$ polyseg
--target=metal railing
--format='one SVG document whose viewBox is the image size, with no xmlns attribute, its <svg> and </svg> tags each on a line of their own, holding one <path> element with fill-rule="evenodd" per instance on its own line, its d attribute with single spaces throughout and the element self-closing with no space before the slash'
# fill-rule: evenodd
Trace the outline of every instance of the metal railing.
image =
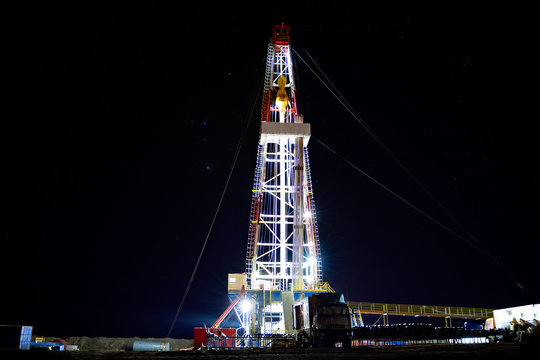
<svg viewBox="0 0 540 360">
<path fill-rule="evenodd" d="M 466 307 L 444 306 L 420 305 L 396 304 L 357 302 L 349 302 L 346 303 L 356 312 L 366 314 L 393 315 L 416 316 L 441 317 L 470 318 L 486 318 L 493 317 L 493 309 L 485 308 Z"/>
<path fill-rule="evenodd" d="M 222 337 L 208 338 L 207 343 L 207 348 L 212 349 L 232 349 L 255 348 L 268 348 L 277 342 L 290 343 L 295 341 L 294 335 L 267 334 L 265 335 L 258 335 L 242 337 Z"/>
</svg>

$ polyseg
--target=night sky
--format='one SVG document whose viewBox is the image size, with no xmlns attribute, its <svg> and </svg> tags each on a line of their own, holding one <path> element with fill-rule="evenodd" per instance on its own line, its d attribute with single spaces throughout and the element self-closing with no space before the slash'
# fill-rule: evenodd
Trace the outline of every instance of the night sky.
<svg viewBox="0 0 540 360">
<path fill-rule="evenodd" d="M 313 140 L 308 143 L 322 249 L 324 279 L 351 301 L 360 301 L 501 308 L 539 302 L 538 255 L 539 154 L 535 126 L 538 121 L 537 59 L 531 9 L 496 5 L 477 9 L 451 2 L 439 7 L 348 6 L 334 2 L 303 1 L 278 8 L 266 2 L 259 7 L 210 6 L 118 5 L 76 7 L 51 5 L 13 10 L 11 31 L 3 34 L 15 48 L 8 55 L 17 64 L 3 70 L 17 81 L 9 91 L 8 108 L 16 111 L 2 117 L 2 299 L 0 323 L 34 325 L 34 333 L 50 336 L 165 336 L 189 279 L 229 173 L 236 145 L 263 78 L 266 49 L 273 25 L 284 21 L 292 27 L 292 46 L 307 60 L 306 49 L 355 109 L 398 158 L 493 255 L 518 272 L 511 276 L 487 257 L 394 198 Z M 226 295 L 227 273 L 243 272 L 260 117 L 260 99 L 195 281 L 174 330 L 173 337 L 192 337 L 193 326 L 211 325 L 229 303 Z M 312 126 L 312 134 L 363 170 L 452 229 L 460 230 L 377 144 L 300 61 L 295 58 L 299 111 Z"/>
</svg>

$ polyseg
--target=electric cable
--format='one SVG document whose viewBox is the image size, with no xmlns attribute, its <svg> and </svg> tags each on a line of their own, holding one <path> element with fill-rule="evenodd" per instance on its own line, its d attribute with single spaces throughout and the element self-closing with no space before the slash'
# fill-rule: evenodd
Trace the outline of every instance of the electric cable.
<svg viewBox="0 0 540 360">
<path fill-rule="evenodd" d="M 178 318 L 197 271 L 201 261 L 202 257 L 215 222 L 232 176 L 238 157 L 251 122 L 256 105 L 264 83 L 264 80 L 259 87 L 257 94 L 254 99 L 252 107 L 243 129 L 236 147 L 231 167 L 223 190 L 212 220 L 204 242 L 192 273 L 187 286 L 182 297 L 181 301 L 167 334 L 169 338 Z"/>
</svg>

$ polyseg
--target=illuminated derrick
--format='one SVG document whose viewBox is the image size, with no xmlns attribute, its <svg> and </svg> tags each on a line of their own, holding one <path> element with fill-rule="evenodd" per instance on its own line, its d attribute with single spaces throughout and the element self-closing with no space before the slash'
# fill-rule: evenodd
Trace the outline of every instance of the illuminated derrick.
<svg viewBox="0 0 540 360">
<path fill-rule="evenodd" d="M 328 284 L 322 282 L 322 262 L 307 147 L 311 132 L 310 124 L 303 122 L 303 116 L 298 113 L 289 34 L 291 29 L 286 25 L 274 26 L 274 34 L 267 49 L 267 61 L 261 112 L 261 126 L 254 180 L 246 256 L 245 273 L 233 273 L 228 275 L 228 293 L 231 304 L 212 326 L 215 331 L 230 314 L 235 313 L 240 323 L 237 334 L 240 341 L 238 346 L 252 346 L 246 342 L 246 335 L 254 335 L 251 339 L 273 339 L 259 334 L 293 334 L 297 329 L 293 319 L 293 304 L 315 294 L 334 291 Z M 384 322 L 388 320 L 388 315 L 429 316 L 442 316 L 446 318 L 462 316 L 478 318 L 489 316 L 489 309 L 481 309 L 480 313 L 472 308 L 460 308 L 454 312 L 447 306 L 434 315 L 431 307 L 412 305 L 364 303 L 349 303 L 349 312 L 354 312 L 353 325 L 363 325 L 361 314 L 382 314 Z M 468 309 L 465 315 L 463 309 Z"/>
<path fill-rule="evenodd" d="M 247 250 L 246 269 L 248 289 L 292 290 L 297 291 L 318 289 L 322 282 L 321 259 L 306 147 L 310 136 L 310 125 L 303 122 L 302 116 L 297 113 L 296 95 L 289 37 L 289 26 L 279 25 L 274 28 L 274 36 L 269 43 L 261 116 L 261 131 L 253 191 L 252 206 Z"/>
<path fill-rule="evenodd" d="M 218 326 L 232 313 L 236 313 L 242 329 L 240 335 L 278 333 L 293 333 L 292 306 L 294 301 L 314 293 L 333 291 L 327 284 L 322 282 L 322 265 L 307 147 L 311 131 L 310 124 L 303 122 L 303 116 L 298 114 L 289 34 L 290 28 L 284 25 L 274 26 L 274 34 L 267 49 L 267 61 L 261 112 L 261 126 L 254 180 L 246 256 L 246 268 L 243 274 L 228 274 L 228 292 L 231 304 L 214 325 Z"/>
</svg>

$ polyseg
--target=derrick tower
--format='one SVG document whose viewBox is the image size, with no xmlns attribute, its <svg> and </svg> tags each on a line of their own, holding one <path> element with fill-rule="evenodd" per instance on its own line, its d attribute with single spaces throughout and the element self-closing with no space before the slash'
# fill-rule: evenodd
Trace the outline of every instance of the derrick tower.
<svg viewBox="0 0 540 360">
<path fill-rule="evenodd" d="M 286 291 L 318 290 L 322 281 L 322 267 L 307 148 L 310 135 L 310 124 L 304 123 L 302 115 L 298 115 L 290 38 L 290 28 L 285 25 L 277 25 L 268 46 L 261 113 L 261 128 L 252 198 L 251 215 L 246 256 L 246 265 L 247 289 L 267 289 Z"/>
<path fill-rule="evenodd" d="M 311 133 L 310 124 L 303 121 L 303 116 L 298 113 L 290 39 L 290 28 L 282 24 L 275 26 L 268 46 L 261 112 L 261 122 L 247 245 L 245 273 L 228 273 L 228 293 L 231 303 L 210 328 L 195 328 L 194 337 L 202 344 L 201 334 L 206 335 L 212 333 L 222 337 L 227 329 L 227 336 L 237 338 L 234 347 L 261 347 L 269 344 L 266 340 L 275 338 L 266 334 L 292 334 L 299 329 L 298 323 L 309 311 L 304 312 L 301 299 L 317 293 L 335 292 L 328 284 L 322 281 L 321 254 L 307 148 Z M 452 318 L 475 319 L 486 319 L 493 316 L 493 309 L 483 308 L 348 302 L 353 327 L 364 326 L 362 314 L 380 314 L 384 323 L 388 323 L 389 316 L 444 317 L 446 322 Z M 219 329 L 222 323 L 233 312 L 241 323 L 239 328 Z M 344 329 L 346 325 L 330 322 L 325 329 Z M 233 340 L 225 337 L 225 347 L 230 347 Z M 343 295 L 339 294 L 340 302 L 344 302 Z M 322 312 L 321 316 L 336 315 Z"/>
<path fill-rule="evenodd" d="M 214 324 L 213 328 L 218 327 L 234 308 L 245 334 L 292 333 L 292 306 L 295 301 L 316 292 L 332 291 L 328 284 L 322 282 L 322 263 L 307 148 L 311 132 L 310 124 L 303 121 L 303 116 L 298 113 L 290 39 L 290 28 L 284 24 L 275 26 L 268 46 L 262 103 L 260 135 L 252 196 L 251 211 L 247 245 L 245 274 L 229 274 L 228 289 L 231 305 Z"/>
</svg>

